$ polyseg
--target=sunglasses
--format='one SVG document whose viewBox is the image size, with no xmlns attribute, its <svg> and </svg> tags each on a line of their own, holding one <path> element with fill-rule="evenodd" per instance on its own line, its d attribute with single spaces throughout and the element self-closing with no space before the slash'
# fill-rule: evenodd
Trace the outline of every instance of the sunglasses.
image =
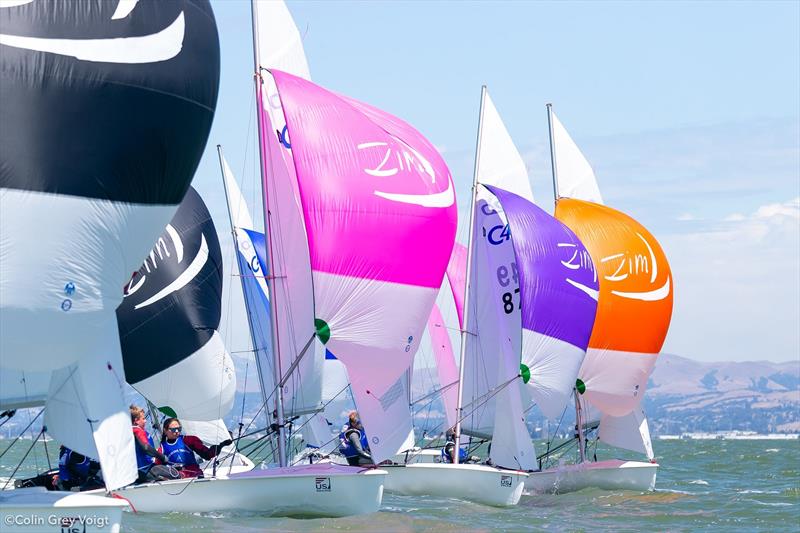
<svg viewBox="0 0 800 533">
<path fill-rule="evenodd" d="M 175 427 L 173 428 L 168 428 L 167 430 L 174 433 L 179 433 L 182 431 L 182 427 Z"/>
</svg>

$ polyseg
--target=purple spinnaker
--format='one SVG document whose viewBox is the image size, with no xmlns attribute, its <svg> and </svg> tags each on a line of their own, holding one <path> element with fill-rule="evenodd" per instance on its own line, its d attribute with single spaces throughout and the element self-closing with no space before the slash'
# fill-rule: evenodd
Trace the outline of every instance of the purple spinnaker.
<svg viewBox="0 0 800 533">
<path fill-rule="evenodd" d="M 562 223 L 531 202 L 515 194 L 493 186 L 486 186 L 501 203 L 509 224 L 519 272 L 522 309 L 522 328 L 565 341 L 583 350 L 587 347 L 594 321 L 597 305 L 598 280 L 590 257 L 586 249 L 574 233 Z"/>
</svg>

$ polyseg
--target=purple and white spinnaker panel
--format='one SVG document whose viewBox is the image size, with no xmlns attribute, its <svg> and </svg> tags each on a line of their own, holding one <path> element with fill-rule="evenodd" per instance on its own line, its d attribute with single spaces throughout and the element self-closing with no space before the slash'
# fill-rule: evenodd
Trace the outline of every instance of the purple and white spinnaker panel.
<svg viewBox="0 0 800 533">
<path fill-rule="evenodd" d="M 122 299 L 122 288 L 147 254 L 182 200 L 204 149 L 216 105 L 219 76 L 219 45 L 213 13 L 208 1 L 142 2 L 33 2 L 0 5 L 0 229 L 0 350 L 3 368 L 52 372 L 46 415 L 47 430 L 67 446 L 101 461 L 107 488 L 123 486 L 137 477 L 128 411 L 121 396 L 124 376 L 115 311 Z"/>
<path fill-rule="evenodd" d="M 598 279 L 589 253 L 574 233 L 562 223 L 528 200 L 498 187 L 486 186 L 499 201 L 508 220 L 519 278 L 520 302 L 522 317 L 522 353 L 521 372 L 528 391 L 545 416 L 553 418 L 560 415 L 570 398 L 591 334 L 597 307 Z"/>
<path fill-rule="evenodd" d="M 370 440 L 373 455 L 378 461 L 391 457 L 399 450 L 412 428 L 402 378 L 412 361 L 444 274 L 455 237 L 456 209 L 453 183 L 445 163 L 432 145 L 408 124 L 374 107 L 337 95 L 300 78 L 275 70 L 263 80 L 268 94 L 273 86 L 283 112 L 270 112 L 266 137 L 278 140 L 284 155 L 291 156 L 308 244 L 313 281 L 314 318 L 317 337 L 348 367 L 353 393 Z M 274 165 L 270 163 L 264 190 L 271 192 Z M 269 198 L 270 210 L 282 207 Z"/>
</svg>

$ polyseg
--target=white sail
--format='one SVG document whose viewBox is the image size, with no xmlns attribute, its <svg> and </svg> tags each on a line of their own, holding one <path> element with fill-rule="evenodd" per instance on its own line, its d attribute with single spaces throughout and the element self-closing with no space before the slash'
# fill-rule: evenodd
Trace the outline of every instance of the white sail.
<svg viewBox="0 0 800 533">
<path fill-rule="evenodd" d="M 492 437 L 492 459 L 497 465 L 512 468 L 535 468 L 535 452 L 524 422 L 519 374 L 522 343 L 522 328 L 517 267 L 508 224 L 497 199 L 483 187 L 479 187 L 473 208 L 472 263 L 469 283 L 467 331 L 464 364 L 463 400 L 465 433 L 485 438 Z M 503 186 L 532 201 L 533 197 L 524 164 L 486 91 L 484 89 L 476 165 L 476 180 L 482 184 Z"/>
<path fill-rule="evenodd" d="M 532 202 L 534 198 L 526 166 L 503 122 L 487 91 L 485 95 L 482 131 L 480 142 L 480 162 L 478 170 L 478 182 L 482 184 L 493 185 L 518 195 Z M 493 202 L 492 196 L 479 193 L 480 196 Z"/>
<path fill-rule="evenodd" d="M 311 76 L 302 43 L 302 38 L 286 5 L 283 0 L 254 0 L 258 5 L 254 12 L 258 29 L 257 52 L 262 68 L 274 68 L 310 80 Z"/>
<path fill-rule="evenodd" d="M 201 440 L 208 445 L 217 444 L 231 438 L 230 432 L 222 419 L 204 421 L 181 419 L 184 434 L 197 436 Z"/>
<path fill-rule="evenodd" d="M 234 401 L 236 384 L 233 362 L 218 332 L 214 331 L 209 341 L 188 358 L 178 362 L 166 371 L 158 373 L 135 384 L 135 388 L 146 398 L 158 406 L 166 405 L 183 418 L 187 417 L 197 420 L 214 420 L 231 410 Z M 197 390 L 214 391 L 215 395 L 205 395 L 198 397 Z M 176 382 L 193 384 L 185 387 L 174 387 Z M 169 400 L 168 404 L 162 400 L 168 394 Z"/>
<path fill-rule="evenodd" d="M 107 336 L 107 339 L 97 339 L 97 347 L 103 350 L 103 354 L 97 353 L 95 359 L 90 359 L 56 370 L 52 374 L 45 410 L 45 425 L 48 431 L 67 447 L 100 462 L 106 487 L 111 490 L 125 486 L 133 481 L 131 470 L 136 465 L 135 450 L 131 438 L 130 417 L 123 400 L 125 383 L 122 359 L 116 328 L 98 329 L 98 336 Z M 116 349 L 111 348 L 114 344 L 110 339 L 116 340 Z"/>
<path fill-rule="evenodd" d="M 555 168 L 558 178 L 557 183 L 558 187 L 557 198 L 566 197 L 579 199 L 601 204 L 603 201 L 593 169 L 555 114 L 551 112 L 552 122 L 552 131 L 555 161 Z"/>
<path fill-rule="evenodd" d="M 310 267 L 307 259 L 304 265 L 293 263 L 309 253 L 306 247 L 296 245 L 297 251 L 283 255 L 284 261 L 292 264 L 293 276 L 282 283 L 276 282 L 277 292 L 283 295 L 283 313 L 277 318 L 278 324 L 286 334 L 282 354 L 281 369 L 284 375 L 308 342 L 307 351 L 301 360 L 296 371 L 290 375 L 284 388 L 285 410 L 288 415 L 316 412 L 321 408 L 322 355 L 325 349 L 316 341 L 310 342 L 313 334 L 313 313 L 309 307 L 312 302 L 310 283 Z M 253 240 L 262 235 L 255 235 L 252 218 L 239 186 L 226 160 L 220 153 L 221 166 L 228 199 L 229 211 L 237 244 L 239 269 L 250 322 L 253 345 L 265 398 L 269 397 L 275 389 L 274 371 L 270 336 L 269 293 L 263 269 L 266 265 L 266 250 L 258 257 L 257 246 L 265 246 L 263 241 L 258 244 Z M 292 232 L 281 232 L 279 225 L 274 224 L 275 233 L 291 238 Z M 304 278 L 304 274 L 309 275 L 309 285 L 304 288 L 298 282 Z M 304 230 L 300 227 L 294 237 L 305 239 Z M 298 334 L 307 337 L 299 348 Z M 281 206 L 281 212 L 291 212 L 291 206 Z"/>
<path fill-rule="evenodd" d="M 495 398 L 496 405 L 501 407 L 495 410 L 494 428 L 490 456 L 493 464 L 508 468 L 514 468 L 522 470 L 534 470 L 538 467 L 535 449 L 525 423 L 525 417 L 520 388 L 515 381 L 500 390 Z M 501 376 L 509 377 L 519 373 L 519 366 L 517 357 L 500 357 L 499 363 Z"/>
<path fill-rule="evenodd" d="M 624 416 L 618 417 L 603 415 L 600 421 L 598 436 L 601 441 L 614 446 L 645 454 L 649 460 L 653 460 L 654 456 L 648 423 L 643 409 L 639 408 Z"/>
</svg>

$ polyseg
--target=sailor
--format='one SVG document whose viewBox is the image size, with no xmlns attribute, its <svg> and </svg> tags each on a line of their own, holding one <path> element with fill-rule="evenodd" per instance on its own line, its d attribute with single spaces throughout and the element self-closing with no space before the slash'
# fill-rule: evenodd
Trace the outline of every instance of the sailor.
<svg viewBox="0 0 800 533">
<path fill-rule="evenodd" d="M 98 486 L 102 486 L 102 482 L 99 478 L 100 465 L 95 461 L 62 445 L 59 451 L 59 471 L 53 481 L 58 490 L 68 491 L 78 487 L 78 490 L 87 490 Z"/>
<path fill-rule="evenodd" d="M 455 432 L 453 428 L 449 428 L 446 433 L 446 442 L 441 451 L 441 461 L 444 463 L 453 463 L 454 451 L 456 446 L 455 441 Z M 465 463 L 470 462 L 473 458 L 468 455 L 467 450 L 459 446 L 459 463 Z"/>
<path fill-rule="evenodd" d="M 358 411 L 351 411 L 348 416 L 348 423 L 344 425 L 339 435 L 340 441 L 339 451 L 343 454 L 351 466 L 370 465 L 374 464 L 370 451 L 367 437 L 358 415 Z"/>
<path fill-rule="evenodd" d="M 218 444 L 207 447 L 198 437 L 191 435 L 182 435 L 183 430 L 179 419 L 170 417 L 163 422 L 163 434 L 159 452 L 163 453 L 172 465 L 181 465 L 180 476 L 184 478 L 193 477 L 203 477 L 203 473 L 195 457 L 195 453 L 205 460 L 209 460 L 217 456 L 222 448 L 232 444 L 232 440 L 228 439 Z"/>
<path fill-rule="evenodd" d="M 177 469 L 168 466 L 168 458 L 156 449 L 151 435 L 145 430 L 146 420 L 144 409 L 132 404 L 130 409 L 135 445 L 138 473 L 137 483 L 180 478 Z M 157 459 L 161 464 L 156 464 Z"/>
</svg>

